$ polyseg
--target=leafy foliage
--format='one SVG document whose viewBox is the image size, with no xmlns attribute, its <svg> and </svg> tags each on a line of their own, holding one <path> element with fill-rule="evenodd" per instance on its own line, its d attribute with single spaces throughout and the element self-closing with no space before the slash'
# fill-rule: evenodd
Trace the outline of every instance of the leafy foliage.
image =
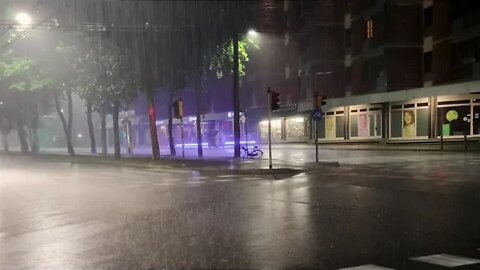
<svg viewBox="0 0 480 270">
<path fill-rule="evenodd" d="M 135 73 L 129 70 L 129 65 L 118 46 L 110 40 L 99 37 L 91 37 L 87 39 L 90 46 L 81 47 L 80 45 L 74 45 L 68 46 L 63 43 L 59 44 L 56 49 L 59 54 L 63 57 L 65 63 L 71 70 L 70 74 L 75 74 L 66 83 L 88 104 L 93 106 L 97 111 L 104 104 L 111 104 L 114 98 L 120 100 L 122 104 L 126 105 L 132 102 L 134 97 L 136 96 L 137 88 Z"/>
<path fill-rule="evenodd" d="M 50 83 L 50 79 L 48 77 L 40 68 L 40 63 L 30 58 L 15 58 L 11 49 L 2 55 L 2 59 L 0 62 L 0 74 L 2 77 L 8 88 L 12 90 L 27 91 L 33 91 L 41 89 Z"/>
<path fill-rule="evenodd" d="M 212 57 L 212 61 L 210 65 L 210 70 L 215 71 L 218 78 L 222 78 L 226 72 L 228 74 L 233 74 L 233 68 L 234 48 L 233 39 L 229 39 L 228 41 L 217 48 L 216 54 Z M 244 36 L 238 41 L 239 59 L 239 73 L 240 77 L 244 77 L 246 74 L 246 63 L 250 61 L 248 50 L 253 49 L 260 49 L 259 45 L 254 42 L 255 41 Z"/>
</svg>

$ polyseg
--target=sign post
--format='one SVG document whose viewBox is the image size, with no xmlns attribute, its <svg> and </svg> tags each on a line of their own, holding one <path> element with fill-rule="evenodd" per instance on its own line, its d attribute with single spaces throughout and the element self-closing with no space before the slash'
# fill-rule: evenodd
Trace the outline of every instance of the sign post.
<svg viewBox="0 0 480 270">
<path fill-rule="evenodd" d="M 182 156 L 184 159 L 185 155 L 185 151 L 184 134 L 184 119 L 183 106 L 183 102 L 181 98 L 176 101 L 175 101 L 173 105 L 174 109 L 174 114 L 175 118 L 180 119 L 181 125 L 180 124 L 181 132 L 182 152 Z"/>
<path fill-rule="evenodd" d="M 316 156 L 316 160 L 317 164 L 319 162 L 319 158 L 318 143 L 318 132 L 319 124 L 319 120 L 316 120 L 315 123 L 315 140 Z"/>
<path fill-rule="evenodd" d="M 315 136 L 316 162 L 319 162 L 318 141 L 319 134 L 319 123 L 321 119 L 322 119 L 324 115 L 323 111 L 321 107 L 322 106 L 326 104 L 325 99 L 326 101 L 326 96 L 320 96 L 317 92 L 314 97 L 314 105 L 313 103 L 314 110 L 312 114 L 312 118 L 314 119 L 315 123 Z"/>
<path fill-rule="evenodd" d="M 182 149 L 182 156 L 184 159 L 185 155 L 185 151 L 184 134 L 184 119 L 182 116 L 181 121 L 181 133 Z"/>
<path fill-rule="evenodd" d="M 272 158 L 271 139 L 271 127 L 272 109 L 272 101 L 271 96 L 272 98 L 272 92 L 270 88 L 270 86 L 267 91 L 268 93 L 268 136 L 269 154 L 269 169 L 272 169 L 273 167 L 272 162 Z"/>
<path fill-rule="evenodd" d="M 240 120 L 240 122 L 244 125 L 245 135 L 245 147 L 247 150 L 248 152 L 248 138 L 247 127 L 246 120 L 247 122 L 246 115 L 246 110 L 245 108 L 243 115 L 241 115 Z"/>
<path fill-rule="evenodd" d="M 323 117 L 323 112 L 321 108 L 317 108 L 313 113 L 313 117 L 315 125 L 315 139 L 316 157 L 316 162 L 320 161 L 319 160 L 318 146 L 319 128 L 319 123 L 320 121 Z"/>
</svg>

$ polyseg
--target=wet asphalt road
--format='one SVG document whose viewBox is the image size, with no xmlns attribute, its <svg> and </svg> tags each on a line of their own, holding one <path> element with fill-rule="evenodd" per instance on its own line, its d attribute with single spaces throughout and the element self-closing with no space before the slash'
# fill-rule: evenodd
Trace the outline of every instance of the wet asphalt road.
<svg viewBox="0 0 480 270">
<path fill-rule="evenodd" d="M 480 245 L 480 155 L 453 153 L 447 154 L 391 153 L 391 159 L 377 159 L 334 167 L 326 167 L 319 171 L 303 173 L 292 177 L 209 175 L 177 170 L 148 169 L 35 161 L 25 158 L 7 158 L 0 156 L 0 269 L 255 269 L 333 269 L 369 264 L 398 269 L 429 269 L 412 262 L 412 257 L 443 253 L 478 258 Z"/>
</svg>

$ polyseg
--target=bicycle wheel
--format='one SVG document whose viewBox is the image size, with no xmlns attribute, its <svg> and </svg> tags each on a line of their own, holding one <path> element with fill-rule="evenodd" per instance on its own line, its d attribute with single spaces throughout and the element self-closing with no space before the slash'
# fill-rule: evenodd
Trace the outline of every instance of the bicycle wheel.
<svg viewBox="0 0 480 270">
<path fill-rule="evenodd" d="M 242 147 L 241 149 L 241 153 L 239 154 L 241 154 L 241 158 L 244 158 L 248 157 L 248 150 Z"/>
<path fill-rule="evenodd" d="M 252 151 L 252 158 L 259 159 L 261 159 L 263 156 L 263 151 L 261 150 L 256 150 Z"/>
</svg>

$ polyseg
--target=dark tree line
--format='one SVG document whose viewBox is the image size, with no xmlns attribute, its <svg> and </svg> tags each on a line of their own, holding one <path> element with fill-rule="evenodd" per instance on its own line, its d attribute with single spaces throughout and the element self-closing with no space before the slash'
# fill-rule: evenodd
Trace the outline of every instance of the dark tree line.
<svg viewBox="0 0 480 270">
<path fill-rule="evenodd" d="M 39 115 L 14 104 L 24 100 L 22 95 L 35 93 L 36 99 L 30 99 L 35 105 L 23 105 L 29 108 L 38 108 L 39 100 L 45 100 L 45 110 L 55 110 L 62 124 L 69 154 L 75 155 L 72 139 L 72 94 L 76 94 L 84 100 L 92 154 L 97 150 L 92 116 L 95 111 L 101 115 L 101 131 L 102 153 L 107 155 L 106 136 L 106 115 L 111 113 L 113 120 L 114 142 L 114 156 L 120 159 L 119 112 L 129 106 L 140 90 L 147 98 L 152 154 L 153 159 L 160 159 L 160 154 L 156 124 L 155 96 L 158 91 L 165 91 L 168 95 L 169 129 L 170 154 L 176 154 L 172 131 L 172 101 L 181 96 L 188 86 L 194 89 L 196 101 L 198 155 L 203 156 L 201 124 L 201 116 L 204 112 L 201 98 L 207 91 L 207 74 L 212 70 L 218 74 L 233 74 L 237 80 L 232 88 L 238 92 L 238 76 L 244 67 L 242 61 L 248 61 L 235 48 L 244 46 L 239 39 L 239 33 L 245 32 L 247 26 L 249 1 L 113 1 L 79 0 L 58 2 L 49 6 L 56 5 L 61 23 L 76 26 L 80 30 L 73 33 L 59 33 L 52 49 L 53 61 L 45 63 L 32 57 L 24 59 L 32 63 L 20 63 L 29 67 L 28 73 L 20 67 L 15 76 L 7 76 L 5 67 L 3 77 L 10 77 L 2 82 L 2 99 L 6 100 L 0 107 L 0 129 L 4 139 L 11 130 L 16 129 L 24 152 L 29 152 L 24 128 L 28 123 L 28 130 L 35 131 L 39 121 L 30 116 Z M 33 144 L 38 148 L 34 132 L 30 132 Z M 15 84 L 23 80 L 22 90 Z M 4 142 L 5 149 L 8 150 L 8 142 Z M 234 104 L 236 114 L 240 109 Z M 11 60 L 11 64 L 19 60 L 3 58 Z M 42 71 L 36 70 L 41 65 Z"/>
</svg>

